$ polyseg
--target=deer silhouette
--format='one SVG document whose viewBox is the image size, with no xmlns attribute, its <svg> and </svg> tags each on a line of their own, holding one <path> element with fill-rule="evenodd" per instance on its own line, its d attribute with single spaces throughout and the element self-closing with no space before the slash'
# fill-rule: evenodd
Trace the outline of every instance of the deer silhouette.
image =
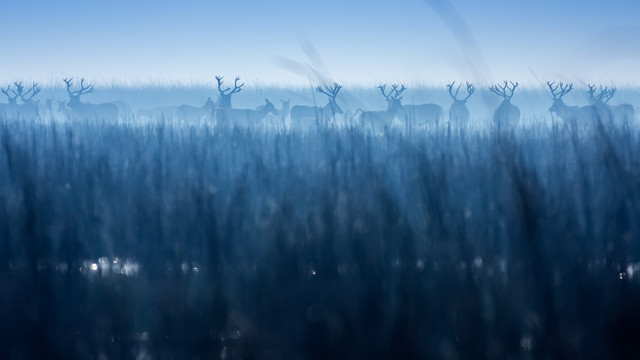
<svg viewBox="0 0 640 360">
<path fill-rule="evenodd" d="M 244 83 L 237 85 L 240 80 L 240 76 L 235 78 L 234 87 L 233 89 L 229 88 L 223 89 L 222 86 L 224 82 L 223 77 L 219 76 L 215 76 L 218 86 L 219 95 L 219 99 L 217 103 L 217 107 L 223 109 L 232 109 L 231 100 L 231 96 L 236 93 L 240 92 Z"/>
<path fill-rule="evenodd" d="M 502 97 L 503 100 L 494 113 L 493 120 L 498 129 L 514 127 L 520 121 L 520 109 L 511 103 L 511 99 L 518 85 L 518 83 L 504 81 L 503 85 L 493 85 L 488 89 L 492 92 Z"/>
<path fill-rule="evenodd" d="M 448 91 L 454 102 L 450 107 L 449 112 L 449 123 L 455 126 L 462 126 L 468 124 L 470 117 L 470 113 L 466 105 L 467 100 L 471 97 L 475 90 L 473 84 L 466 83 L 467 96 L 461 100 L 457 97 L 462 84 L 459 84 L 454 94 L 453 89 L 455 85 L 455 81 L 447 85 Z"/>
<path fill-rule="evenodd" d="M 176 118 L 181 121 L 197 123 L 203 121 L 213 121 L 213 118 L 216 105 L 212 100 L 211 97 L 208 97 L 205 103 L 202 107 L 196 107 L 188 105 L 181 105 L 177 107 L 176 112 Z"/>
<path fill-rule="evenodd" d="M 373 134 L 382 132 L 391 125 L 398 111 L 401 107 L 402 92 L 407 89 L 404 85 L 399 89 L 397 84 L 391 85 L 391 88 L 388 93 L 386 92 L 387 84 L 382 84 L 377 87 L 387 103 L 387 109 L 383 111 L 365 111 L 361 109 L 357 109 L 355 115 L 357 116 L 358 112 L 361 112 L 358 118 L 358 124 L 364 128 L 369 127 L 369 128 Z"/>
<path fill-rule="evenodd" d="M 403 105 L 398 99 L 398 103 L 393 106 L 398 106 L 398 111 L 396 116 L 405 121 L 405 123 L 408 128 L 414 125 L 419 125 L 434 124 L 438 125 L 443 116 L 443 108 L 439 105 L 430 103 L 422 104 L 415 104 Z M 406 87 L 402 84 L 402 88 L 406 89 Z"/>
<path fill-rule="evenodd" d="M 110 103 L 95 104 L 80 102 L 80 96 L 95 92 L 92 85 L 85 85 L 85 80 L 81 79 L 79 90 L 71 90 L 73 83 L 73 78 L 66 78 L 62 80 L 65 82 L 67 91 L 70 99 L 67 105 L 81 119 L 114 121 L 118 120 L 119 112 L 117 105 Z"/>
<path fill-rule="evenodd" d="M 331 87 L 325 85 L 324 88 L 320 86 L 316 87 L 316 91 L 325 95 L 330 99 L 325 106 L 321 107 L 301 105 L 296 105 L 291 108 L 290 111 L 292 126 L 302 126 L 304 122 L 312 121 L 317 126 L 325 126 L 330 123 L 332 119 L 334 119 L 336 114 L 343 114 L 344 112 L 336 102 L 336 98 L 342 86 L 336 83 Z"/>
<path fill-rule="evenodd" d="M 240 127 L 247 128 L 259 125 L 264 118 L 269 114 L 279 115 L 280 113 L 268 99 L 265 99 L 265 104 L 255 109 L 244 109 L 218 108 L 216 111 L 216 118 L 220 124 L 232 127 Z"/>
<path fill-rule="evenodd" d="M 609 105 L 608 103 L 615 94 L 617 90 L 616 88 L 607 89 L 608 95 L 603 97 L 604 103 L 606 105 L 611 109 L 611 113 L 613 124 L 620 126 L 627 125 L 634 120 L 635 114 L 635 108 L 631 104 L 627 104 Z"/>
<path fill-rule="evenodd" d="M 7 96 L 8 100 L 8 104 L 0 104 L 0 116 L 4 116 L 8 118 L 33 119 L 39 117 L 38 101 L 34 101 L 33 97 L 39 93 L 41 90 L 35 82 L 30 89 L 25 92 L 22 82 L 14 82 L 15 89 L 13 89 L 10 84 L 7 88 L 0 88 L 0 92 Z M 16 103 L 19 97 L 22 103 L 22 104 Z"/>
<path fill-rule="evenodd" d="M 566 123 L 573 127 L 580 125 L 592 124 L 597 115 L 594 106 L 569 106 L 565 104 L 562 98 L 573 90 L 573 84 L 564 84 L 562 81 L 555 85 L 555 82 L 547 82 L 547 85 L 553 98 L 553 103 L 549 110 L 551 113 L 555 114 L 559 117 Z"/>
<path fill-rule="evenodd" d="M 615 90 L 613 91 L 607 87 L 600 86 L 598 95 L 595 94 L 596 90 L 596 85 L 588 84 L 588 89 L 587 93 L 592 104 L 595 117 L 593 120 L 595 121 L 595 124 L 612 124 L 613 118 L 613 113 L 611 107 L 607 106 L 608 101 L 612 98 L 615 93 Z"/>
</svg>

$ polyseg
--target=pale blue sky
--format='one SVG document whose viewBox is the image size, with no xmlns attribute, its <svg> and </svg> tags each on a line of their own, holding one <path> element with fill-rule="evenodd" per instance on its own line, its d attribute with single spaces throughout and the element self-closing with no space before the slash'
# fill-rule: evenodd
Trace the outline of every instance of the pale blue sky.
<svg viewBox="0 0 640 360">
<path fill-rule="evenodd" d="M 612 81 L 621 84 L 640 84 L 640 2 L 632 0 L 584 1 L 539 0 L 535 1 L 501 0 L 325 0 L 321 1 L 195 0 L 176 1 L 154 0 L 24 0 L 4 3 L 0 15 L 0 82 L 19 79 L 49 83 L 65 76 L 82 76 L 94 82 L 177 82 L 211 84 L 216 73 L 230 78 L 239 74 L 249 83 L 306 84 L 308 80 L 295 63 L 307 63 L 345 84 L 367 84 L 387 81 L 440 84 L 449 80 L 495 81 L 507 78 L 534 84 L 547 79 L 600 82 Z M 310 43 L 320 56 L 310 55 Z"/>
</svg>

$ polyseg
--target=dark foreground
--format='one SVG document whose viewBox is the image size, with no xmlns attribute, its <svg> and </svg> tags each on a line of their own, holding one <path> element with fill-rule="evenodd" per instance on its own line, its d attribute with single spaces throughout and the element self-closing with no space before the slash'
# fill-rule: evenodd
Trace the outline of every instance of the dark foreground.
<svg viewBox="0 0 640 360">
<path fill-rule="evenodd" d="M 81 123 L 66 125 L 6 122 L 0 126 L 0 352 L 8 359 L 301 359 L 640 358 L 640 141 L 637 129 L 598 128 L 583 133 L 537 125 L 507 133 L 442 131 L 409 135 L 391 134 L 372 138 L 356 130 L 321 130 L 308 134 L 258 134 L 251 131 L 180 127 L 167 124 L 142 127 Z"/>
</svg>

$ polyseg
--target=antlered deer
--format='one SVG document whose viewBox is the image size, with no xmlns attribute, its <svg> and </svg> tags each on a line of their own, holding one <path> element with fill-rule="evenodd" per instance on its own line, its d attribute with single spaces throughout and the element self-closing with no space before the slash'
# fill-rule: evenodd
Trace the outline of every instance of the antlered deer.
<svg viewBox="0 0 640 360">
<path fill-rule="evenodd" d="M 10 84 L 7 88 L 0 88 L 0 92 L 7 96 L 8 100 L 8 104 L 2 104 L 0 107 L 0 116 L 5 116 L 9 118 L 34 119 L 39 116 L 39 112 L 37 102 L 32 98 L 40 92 L 40 89 L 35 82 L 29 91 L 24 92 L 24 87 L 21 82 L 14 82 L 15 89 L 12 89 Z M 22 104 L 17 103 L 17 98 L 21 98 Z M 9 92 L 10 92 L 14 95 L 12 96 Z"/>
<path fill-rule="evenodd" d="M 555 114 L 564 120 L 564 122 L 573 127 L 580 126 L 592 125 L 597 115 L 594 106 L 569 106 L 565 104 L 562 98 L 569 93 L 573 89 L 573 85 L 560 82 L 556 85 L 555 82 L 546 82 L 553 98 L 553 103 L 549 110 L 550 112 Z"/>
<path fill-rule="evenodd" d="M 607 87 L 600 86 L 600 91 L 598 95 L 595 96 L 596 86 L 591 84 L 587 84 L 589 89 L 587 92 L 592 103 L 594 111 L 594 124 L 602 123 L 603 124 L 611 124 L 613 117 L 613 113 L 611 108 L 606 103 L 612 98 L 615 91 L 613 92 Z"/>
<path fill-rule="evenodd" d="M 301 105 L 296 105 L 291 108 L 290 111 L 292 126 L 302 126 L 304 122 L 312 121 L 317 126 L 326 126 L 333 118 L 334 120 L 336 114 L 343 114 L 343 111 L 337 103 L 336 98 L 342 86 L 334 82 L 333 87 L 324 86 L 324 88 L 317 86 L 316 91 L 329 97 L 329 102 L 324 107 L 320 107 Z"/>
<path fill-rule="evenodd" d="M 85 80 L 81 78 L 80 89 L 73 91 L 71 90 L 73 78 L 66 78 L 62 80 L 65 82 L 67 91 L 70 99 L 67 105 L 76 113 L 80 119 L 118 121 L 119 111 L 117 105 L 110 103 L 94 104 L 80 102 L 80 96 L 94 92 L 94 89 L 92 85 L 85 85 Z"/>
<path fill-rule="evenodd" d="M 520 109 L 511 103 L 511 99 L 518 84 L 518 83 L 504 81 L 504 85 L 494 85 L 489 88 L 490 91 L 502 97 L 504 99 L 496 110 L 495 109 L 493 120 L 498 129 L 514 127 L 520 121 Z"/>
<path fill-rule="evenodd" d="M 400 102 L 402 98 L 401 94 L 406 89 L 405 85 L 398 89 L 398 85 L 394 84 L 391 87 L 390 91 L 386 94 L 386 84 L 382 84 L 377 87 L 387 102 L 387 110 L 381 111 L 364 111 L 360 108 L 355 112 L 362 111 L 358 119 L 358 124 L 363 127 L 369 126 L 372 133 L 378 133 L 383 131 L 392 124 L 393 120 L 401 106 Z"/>
<path fill-rule="evenodd" d="M 603 97 L 604 103 L 606 105 L 611 109 L 612 115 L 612 120 L 615 125 L 622 126 L 627 125 L 634 120 L 635 113 L 635 109 L 631 104 L 608 105 L 609 100 L 614 96 L 616 92 L 616 88 L 607 89 L 608 93 L 607 97 Z"/>
<path fill-rule="evenodd" d="M 466 105 L 467 100 L 469 99 L 474 92 L 474 87 L 472 84 L 466 83 L 467 96 L 462 99 L 458 99 L 458 94 L 462 84 L 459 84 L 454 94 L 453 89 L 455 81 L 447 85 L 448 90 L 450 95 L 454 101 L 449 110 L 449 124 L 459 127 L 468 124 L 470 117 L 470 113 Z"/>
<path fill-rule="evenodd" d="M 396 116 L 401 119 L 404 120 L 408 128 L 412 127 L 414 125 L 421 125 L 434 124 L 438 125 L 443 116 L 443 108 L 439 105 L 430 103 L 424 104 L 418 104 L 402 105 L 400 101 L 398 101 L 398 112 Z M 404 85 L 401 86 L 406 89 Z"/>
<path fill-rule="evenodd" d="M 234 88 L 232 89 L 228 87 L 226 89 L 222 89 L 223 77 L 219 76 L 215 76 L 218 86 L 219 95 L 219 99 L 217 103 L 217 107 L 223 109 L 232 109 L 231 102 L 231 95 L 240 92 L 244 83 L 238 85 L 239 80 L 240 82 L 240 77 L 235 77 Z"/>
</svg>

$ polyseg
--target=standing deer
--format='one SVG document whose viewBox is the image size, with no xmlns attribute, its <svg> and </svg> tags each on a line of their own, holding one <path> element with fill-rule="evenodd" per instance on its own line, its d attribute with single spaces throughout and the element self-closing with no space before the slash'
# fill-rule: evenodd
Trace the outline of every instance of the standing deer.
<svg viewBox="0 0 640 360">
<path fill-rule="evenodd" d="M 466 83 L 467 96 L 463 99 L 458 99 L 458 94 L 462 84 L 459 84 L 454 94 L 453 90 L 452 90 L 455 84 L 455 81 L 450 84 L 446 85 L 448 89 L 450 95 L 453 99 L 454 103 L 450 106 L 449 113 L 449 123 L 457 127 L 469 124 L 470 113 L 466 105 L 467 100 L 469 99 L 474 92 L 474 87 L 472 84 Z"/>
<path fill-rule="evenodd" d="M 188 105 L 182 105 L 177 107 L 176 112 L 176 118 L 181 121 L 196 123 L 203 121 L 213 121 L 213 117 L 215 109 L 215 104 L 209 96 L 205 103 L 202 107 L 196 107 Z"/>
<path fill-rule="evenodd" d="M 518 83 L 504 81 L 504 85 L 494 85 L 489 88 L 490 91 L 502 97 L 504 99 L 496 110 L 495 109 L 493 120 L 498 129 L 516 126 L 520 119 L 520 111 L 518 107 L 514 105 L 512 105 L 510 101 L 518 84 Z"/>
<path fill-rule="evenodd" d="M 87 103 L 80 102 L 80 96 L 94 92 L 94 89 L 92 85 L 85 85 L 85 80 L 81 78 L 80 89 L 73 91 L 71 90 L 73 78 L 67 79 L 66 77 L 63 81 L 66 83 L 66 89 L 70 98 L 68 105 L 78 116 L 79 118 L 83 119 L 116 121 L 118 120 L 119 112 L 118 107 L 112 103 L 93 104 Z"/>
<path fill-rule="evenodd" d="M 560 82 L 556 85 L 555 82 L 546 82 L 553 98 L 553 103 L 549 110 L 551 112 L 562 118 L 565 123 L 573 127 L 578 126 L 592 125 L 597 115 L 594 106 L 569 106 L 565 104 L 562 98 L 569 93 L 573 89 L 573 85 Z"/>
<path fill-rule="evenodd" d="M 24 87 L 21 82 L 14 82 L 15 89 L 12 89 L 10 84 L 7 88 L 0 88 L 0 92 L 7 96 L 8 100 L 8 104 L 0 104 L 0 116 L 5 116 L 9 118 L 24 118 L 33 119 L 39 117 L 39 112 L 37 102 L 33 101 L 33 97 L 40 92 L 40 89 L 35 82 L 30 90 L 24 93 Z M 17 98 L 21 98 L 22 104 L 17 103 Z M 28 98 L 25 97 L 31 94 Z"/>
<path fill-rule="evenodd" d="M 222 108 L 216 109 L 216 116 L 221 123 L 229 126 L 244 127 L 246 128 L 253 127 L 260 124 L 263 119 L 270 113 L 275 115 L 279 115 L 278 111 L 272 103 L 267 99 L 265 99 L 265 104 L 255 109 L 242 109 Z"/>
<path fill-rule="evenodd" d="M 370 126 L 371 131 L 373 134 L 381 132 L 391 124 L 401 106 L 402 92 L 407 88 L 403 85 L 399 90 L 397 84 L 393 84 L 389 92 L 385 93 L 387 84 L 382 84 L 377 87 L 387 102 L 387 109 L 383 111 L 364 111 L 361 109 L 356 109 L 356 114 L 360 111 L 361 113 L 358 119 L 358 124 L 363 127 Z"/>
<path fill-rule="evenodd" d="M 64 101 L 57 101 L 58 105 L 58 112 L 61 113 L 66 120 L 76 120 L 78 119 L 78 115 L 72 110 L 68 107 Z"/>
<path fill-rule="evenodd" d="M 292 126 L 299 126 L 303 125 L 303 122 L 314 121 L 316 126 L 325 126 L 333 119 L 335 119 L 335 114 L 343 114 L 343 111 L 337 103 L 336 98 L 342 86 L 334 82 L 333 87 L 324 86 L 324 88 L 319 86 L 314 90 L 329 97 L 329 102 L 324 107 L 320 107 L 300 105 L 296 105 L 291 108 L 290 111 Z"/>
<path fill-rule="evenodd" d="M 414 105 L 415 104 L 406 105 L 402 105 L 400 101 L 394 106 L 399 106 L 398 109 L 397 117 L 404 120 L 408 128 L 409 128 L 416 124 L 426 125 L 427 124 L 434 124 L 438 125 L 443 116 L 443 108 L 439 105 L 430 103 Z M 406 87 L 402 84 L 402 88 L 406 89 Z"/>
<path fill-rule="evenodd" d="M 595 124 L 599 123 L 606 124 L 610 124 L 613 120 L 613 113 L 611 108 L 606 103 L 612 98 L 615 91 L 612 92 L 608 87 L 604 87 L 600 86 L 600 91 L 598 95 L 595 96 L 596 86 L 591 84 L 587 84 L 589 89 L 587 92 L 592 103 L 594 109 L 595 119 Z"/>
<path fill-rule="evenodd" d="M 234 88 L 232 89 L 228 87 L 226 89 L 222 89 L 223 77 L 219 76 L 215 76 L 218 86 L 219 95 L 219 99 L 217 103 L 217 107 L 223 109 L 232 109 L 231 102 L 231 95 L 240 92 L 244 83 L 238 85 L 239 80 L 240 82 L 240 77 L 235 77 Z"/>
<path fill-rule="evenodd" d="M 616 88 L 611 88 L 613 89 L 608 90 L 608 96 L 604 97 L 604 104 L 609 106 L 611 110 L 612 114 L 612 119 L 613 123 L 619 126 L 626 125 L 633 121 L 635 114 L 635 109 L 631 104 L 608 105 L 609 100 L 614 96 L 616 92 Z"/>
</svg>

